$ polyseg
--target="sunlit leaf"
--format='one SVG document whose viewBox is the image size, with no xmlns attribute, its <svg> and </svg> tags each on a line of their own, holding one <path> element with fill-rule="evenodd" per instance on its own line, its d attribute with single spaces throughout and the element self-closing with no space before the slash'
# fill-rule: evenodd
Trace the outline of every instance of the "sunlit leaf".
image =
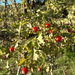
<svg viewBox="0 0 75 75">
<path fill-rule="evenodd" d="M 22 65 L 26 60 L 25 58 L 21 58 L 20 63 L 19 61 L 18 65 Z"/>
<path fill-rule="evenodd" d="M 37 39 L 38 39 L 39 42 L 44 44 L 45 43 L 43 38 L 42 33 L 40 33 Z"/>
<path fill-rule="evenodd" d="M 36 49 L 34 49 L 33 58 L 33 60 L 37 60 L 38 56 L 39 57 L 37 53 L 36 54 Z"/>
</svg>

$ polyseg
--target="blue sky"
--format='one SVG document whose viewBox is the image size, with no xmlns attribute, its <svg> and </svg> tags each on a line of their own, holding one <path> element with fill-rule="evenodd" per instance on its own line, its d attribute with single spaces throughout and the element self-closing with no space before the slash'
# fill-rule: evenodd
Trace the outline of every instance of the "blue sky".
<svg viewBox="0 0 75 75">
<path fill-rule="evenodd" d="M 0 0 L 0 5 L 4 5 L 3 1 L 5 1 L 3 0 L 1 2 Z M 16 0 L 16 3 L 21 3 L 21 0 Z M 10 4 L 12 3 L 8 0 L 8 4 Z M 42 2 L 45 0 L 40 0 Z"/>
<path fill-rule="evenodd" d="M 5 1 L 3 0 L 1 1 L 0 0 L 0 5 L 4 5 L 4 3 L 2 1 Z M 21 0 L 16 0 L 16 3 L 21 3 Z M 9 2 L 8 0 L 8 4 L 11 4 L 10 0 Z"/>
<path fill-rule="evenodd" d="M 16 3 L 21 3 L 21 0 L 15 0 L 18 2 Z"/>
</svg>

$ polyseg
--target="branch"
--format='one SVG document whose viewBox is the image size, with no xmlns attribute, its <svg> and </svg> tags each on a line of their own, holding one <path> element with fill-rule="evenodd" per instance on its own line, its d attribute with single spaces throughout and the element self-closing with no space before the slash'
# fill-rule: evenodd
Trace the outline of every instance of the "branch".
<svg viewBox="0 0 75 75">
<path fill-rule="evenodd" d="M 21 66 L 19 66 L 17 71 L 17 75 L 19 75 L 20 70 Z"/>
</svg>

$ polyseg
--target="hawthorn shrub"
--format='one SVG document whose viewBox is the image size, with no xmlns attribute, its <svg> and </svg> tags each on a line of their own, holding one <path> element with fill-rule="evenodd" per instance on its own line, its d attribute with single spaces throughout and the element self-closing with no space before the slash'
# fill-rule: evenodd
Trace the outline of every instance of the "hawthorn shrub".
<svg viewBox="0 0 75 75">
<path fill-rule="evenodd" d="M 55 0 L 49 1 L 51 0 L 47 0 L 45 4 L 46 5 L 41 6 L 39 5 L 33 9 L 28 12 L 27 14 L 23 14 L 19 13 L 20 21 L 19 19 L 15 20 L 17 21 L 11 22 L 11 17 L 7 17 L 10 18 L 10 27 L 5 29 L 4 27 L 2 30 L 3 34 L 4 32 L 5 37 L 4 37 L 0 43 L 0 66 L 1 64 L 0 70 L 0 74 L 3 75 L 20 75 L 24 74 L 29 75 L 64 75 L 62 74 L 69 75 L 73 75 L 75 74 L 73 65 L 74 66 L 75 48 L 75 29 L 74 22 L 75 16 L 73 16 L 74 11 L 72 14 L 70 10 L 72 7 L 72 11 L 73 10 L 75 6 L 71 1 L 67 4 L 65 3 L 68 3 L 61 0 L 61 1 L 56 0 L 56 2 L 53 1 Z M 65 10 L 69 13 L 65 16 L 67 17 L 63 17 L 63 13 L 65 15 L 62 11 L 65 7 L 66 8 Z M 19 17 L 15 13 L 13 17 Z M 68 4 L 71 3 L 72 3 L 72 6 Z M 66 4 L 64 7 L 64 3 Z M 39 72 L 38 70 L 39 67 Z M 15 10 L 14 8 L 13 10 Z M 19 12 L 19 10 L 17 11 Z M 35 12 L 36 10 L 36 14 Z M 9 14 L 11 14 L 10 12 Z M 6 35 L 7 33 L 7 37 Z"/>
</svg>

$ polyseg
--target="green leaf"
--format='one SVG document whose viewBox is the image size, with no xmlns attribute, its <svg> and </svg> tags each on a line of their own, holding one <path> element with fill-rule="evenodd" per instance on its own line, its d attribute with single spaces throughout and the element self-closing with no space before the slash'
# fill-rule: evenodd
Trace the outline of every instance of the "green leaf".
<svg viewBox="0 0 75 75">
<path fill-rule="evenodd" d="M 10 64 L 16 60 L 16 58 L 12 57 L 10 58 L 8 58 L 8 60 L 9 64 Z"/>
<path fill-rule="evenodd" d="M 70 34 L 68 33 L 62 33 L 62 36 L 65 37 L 65 36 L 69 38 L 70 38 L 74 37 Z"/>
<path fill-rule="evenodd" d="M 0 71 L 0 75 L 2 75 L 9 72 L 9 70 L 5 69 L 7 70 L 4 70 Z"/>
<path fill-rule="evenodd" d="M 42 71 L 40 72 L 36 72 L 32 75 L 44 75 Z"/>
<path fill-rule="evenodd" d="M 31 41 L 35 40 L 34 39 L 37 35 L 36 36 L 32 36 L 32 37 L 25 41 L 24 45 L 24 49 Z"/>
<path fill-rule="evenodd" d="M 44 47 L 42 51 L 46 53 L 46 54 L 50 53 L 50 49 L 49 46 L 44 46 Z"/>
</svg>

